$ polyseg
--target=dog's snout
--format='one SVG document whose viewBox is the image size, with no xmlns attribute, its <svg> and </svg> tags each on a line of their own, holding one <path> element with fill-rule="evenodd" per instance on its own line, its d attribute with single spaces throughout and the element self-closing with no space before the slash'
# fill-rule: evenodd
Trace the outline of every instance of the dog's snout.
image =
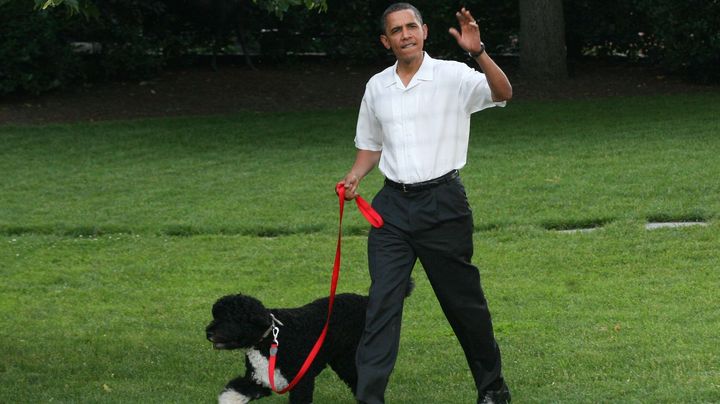
<svg viewBox="0 0 720 404">
<path fill-rule="evenodd" d="M 207 339 L 213 342 L 214 334 L 212 331 L 206 331 L 206 335 Z"/>
</svg>

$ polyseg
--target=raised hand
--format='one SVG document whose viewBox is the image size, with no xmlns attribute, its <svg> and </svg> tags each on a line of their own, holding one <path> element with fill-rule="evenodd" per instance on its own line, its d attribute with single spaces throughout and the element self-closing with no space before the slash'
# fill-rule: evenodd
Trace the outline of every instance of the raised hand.
<svg viewBox="0 0 720 404">
<path fill-rule="evenodd" d="M 456 15 L 460 28 L 460 32 L 454 27 L 449 29 L 449 33 L 455 38 L 459 46 L 464 50 L 471 53 L 480 53 L 482 49 L 482 45 L 479 26 L 474 18 L 469 11 L 463 7 Z"/>
</svg>

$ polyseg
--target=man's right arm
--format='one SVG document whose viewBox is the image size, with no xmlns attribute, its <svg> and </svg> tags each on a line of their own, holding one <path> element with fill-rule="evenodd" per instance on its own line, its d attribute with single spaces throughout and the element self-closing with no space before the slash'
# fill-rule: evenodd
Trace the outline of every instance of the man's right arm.
<svg viewBox="0 0 720 404">
<path fill-rule="evenodd" d="M 356 131 L 355 144 L 357 152 L 355 161 L 351 169 L 340 183 L 344 185 L 345 189 L 345 199 L 350 200 L 357 197 L 357 189 L 361 180 L 379 163 L 382 151 L 382 128 L 372 107 L 372 94 L 370 90 L 372 79 L 366 87 L 359 111 Z"/>
<path fill-rule="evenodd" d="M 340 183 L 343 184 L 346 190 L 345 195 L 345 200 L 351 200 L 357 197 L 357 189 L 361 180 L 378 164 L 382 151 L 376 151 L 358 149 L 355 162 L 348 173 Z"/>
</svg>

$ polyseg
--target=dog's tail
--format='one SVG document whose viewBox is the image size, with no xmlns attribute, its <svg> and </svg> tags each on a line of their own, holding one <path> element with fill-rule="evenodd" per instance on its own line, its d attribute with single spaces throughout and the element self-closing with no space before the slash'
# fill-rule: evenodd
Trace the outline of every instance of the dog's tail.
<svg viewBox="0 0 720 404">
<path fill-rule="evenodd" d="M 414 279 L 415 278 L 410 277 L 407 284 L 405 298 L 409 297 L 412 293 L 414 290 L 416 285 Z"/>
</svg>

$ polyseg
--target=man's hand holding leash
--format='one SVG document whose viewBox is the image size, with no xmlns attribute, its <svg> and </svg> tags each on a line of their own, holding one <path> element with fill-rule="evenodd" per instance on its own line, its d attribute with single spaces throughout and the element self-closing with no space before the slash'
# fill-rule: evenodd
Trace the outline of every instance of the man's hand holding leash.
<svg viewBox="0 0 720 404">
<path fill-rule="evenodd" d="M 357 189 L 362 178 L 363 178 L 378 164 L 381 155 L 381 151 L 357 150 L 356 160 L 353 166 L 346 176 L 339 183 L 345 187 L 345 199 L 349 201 L 358 197 Z"/>
</svg>

